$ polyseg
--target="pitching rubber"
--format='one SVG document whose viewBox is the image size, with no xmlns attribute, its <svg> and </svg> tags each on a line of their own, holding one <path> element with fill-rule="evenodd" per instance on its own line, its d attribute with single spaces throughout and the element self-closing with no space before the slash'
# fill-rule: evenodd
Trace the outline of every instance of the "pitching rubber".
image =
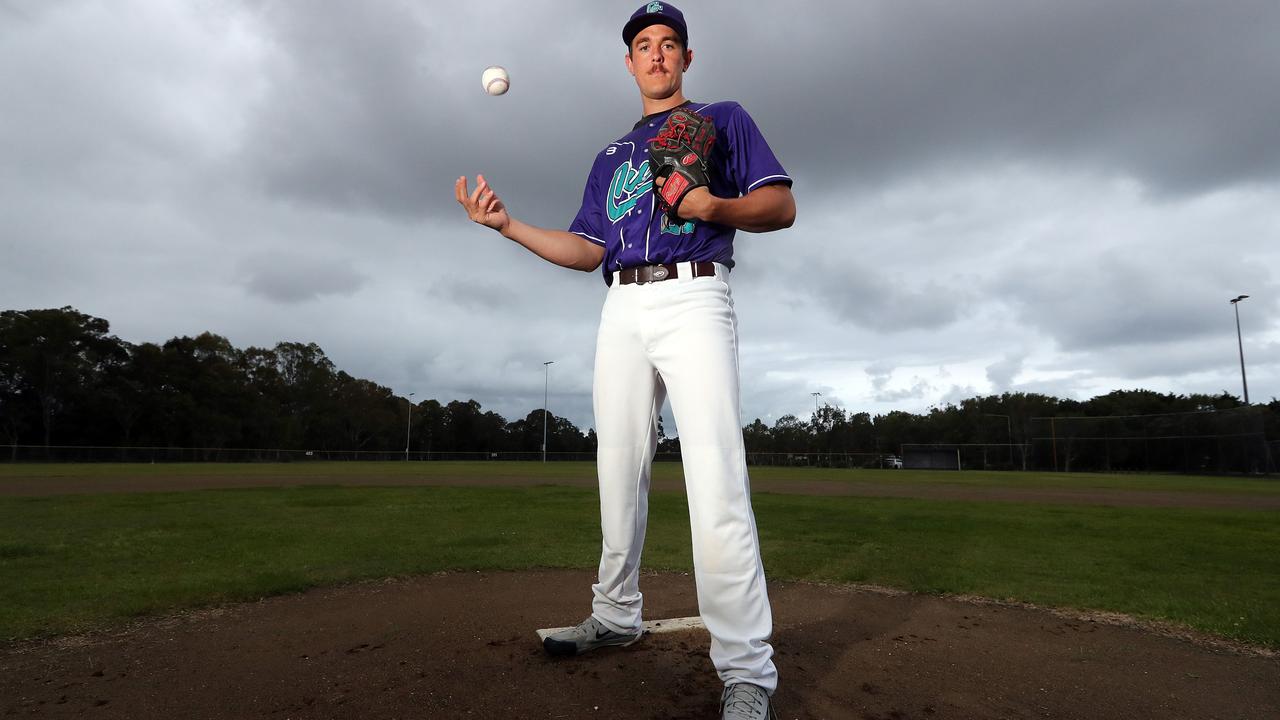
<svg viewBox="0 0 1280 720">
<path fill-rule="evenodd" d="M 674 632 L 705 627 L 700 616 L 664 619 L 642 622 L 642 627 L 645 634 L 652 634 Z M 540 629 L 536 630 L 540 642 L 545 640 L 551 634 L 565 630 L 572 629 L 573 626 L 565 627 Z"/>
</svg>

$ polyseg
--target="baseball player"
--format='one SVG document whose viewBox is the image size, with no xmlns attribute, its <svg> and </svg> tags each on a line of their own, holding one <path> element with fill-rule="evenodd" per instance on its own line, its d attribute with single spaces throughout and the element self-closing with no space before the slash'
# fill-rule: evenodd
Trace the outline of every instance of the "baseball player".
<svg viewBox="0 0 1280 720">
<path fill-rule="evenodd" d="M 699 610 L 712 638 L 710 656 L 725 687 L 720 701 L 723 719 L 774 718 L 770 698 L 778 682 L 769 639 L 772 623 L 749 488 L 740 418 L 736 320 L 728 279 L 736 230 L 762 233 L 791 226 L 796 214 L 790 179 L 746 111 L 735 102 L 699 103 L 685 98 L 682 78 L 693 60 L 683 13 L 666 2 L 650 2 L 636 11 L 624 26 L 625 63 L 640 92 L 644 115 L 630 131 L 598 153 L 587 180 L 580 210 L 567 231 L 538 228 L 515 219 L 482 175 L 471 192 L 465 176 L 456 180 L 455 195 L 473 221 L 494 229 L 552 263 L 588 272 L 601 267 L 608 290 L 601 316 L 595 357 L 594 398 L 603 543 L 591 616 L 576 627 L 546 638 L 544 648 L 553 655 L 575 655 L 603 647 L 631 645 L 642 638 L 642 596 L 638 582 L 658 418 L 665 399 L 670 401 L 679 432 L 688 498 Z"/>
</svg>

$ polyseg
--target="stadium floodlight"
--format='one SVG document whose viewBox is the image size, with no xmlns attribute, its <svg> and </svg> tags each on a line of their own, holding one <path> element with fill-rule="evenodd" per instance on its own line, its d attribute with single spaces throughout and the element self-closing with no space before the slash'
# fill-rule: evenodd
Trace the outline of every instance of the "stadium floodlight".
<svg viewBox="0 0 1280 720">
<path fill-rule="evenodd" d="M 547 443 L 548 407 L 549 369 L 549 365 L 554 363 L 554 361 L 544 361 L 544 431 L 542 445 L 542 462 L 546 463 Z"/>
<path fill-rule="evenodd" d="M 409 458 L 409 454 L 411 431 L 411 421 L 412 405 L 411 398 L 416 394 L 411 392 L 408 395 L 406 399 L 407 405 L 407 422 L 406 437 L 405 460 L 407 462 Z"/>
<path fill-rule="evenodd" d="M 1241 333 L 1238 306 L 1239 302 L 1250 296 L 1242 294 L 1229 301 L 1235 309 L 1235 313 L 1239 354 L 1242 378 L 1244 401 L 1245 406 L 1250 404 L 1245 369 L 1245 364 L 1243 354 L 1242 337 Z"/>
</svg>

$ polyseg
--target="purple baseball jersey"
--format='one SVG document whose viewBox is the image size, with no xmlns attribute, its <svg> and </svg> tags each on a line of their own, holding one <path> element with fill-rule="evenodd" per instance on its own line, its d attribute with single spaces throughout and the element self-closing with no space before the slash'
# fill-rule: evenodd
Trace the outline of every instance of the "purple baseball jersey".
<svg viewBox="0 0 1280 720">
<path fill-rule="evenodd" d="M 644 117 L 631 132 L 603 149 L 597 156 L 586 183 L 581 207 L 568 230 L 606 248 L 602 268 L 606 283 L 612 283 L 612 272 L 635 266 L 692 261 L 715 261 L 731 268 L 735 228 L 701 221 L 674 223 L 658 207 L 646 150 L 648 141 L 656 135 L 671 110 Z M 686 103 L 686 107 L 714 120 L 717 136 L 710 161 L 712 169 L 711 194 L 724 198 L 736 198 L 762 186 L 779 182 L 790 186 L 791 181 L 750 116 L 738 103 L 729 101 L 710 104 Z"/>
</svg>

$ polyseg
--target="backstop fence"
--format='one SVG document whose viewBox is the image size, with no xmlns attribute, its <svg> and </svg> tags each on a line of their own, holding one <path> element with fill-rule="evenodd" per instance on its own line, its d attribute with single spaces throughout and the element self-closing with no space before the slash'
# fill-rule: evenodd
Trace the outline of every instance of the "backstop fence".
<svg viewBox="0 0 1280 720">
<path fill-rule="evenodd" d="M 1255 406 L 1223 410 L 1120 416 L 1034 417 L 1025 422 L 1027 441 L 1022 443 L 908 443 L 902 445 L 904 467 L 979 470 L 1011 470 L 1086 472 L 1149 472 L 1195 474 L 1276 474 L 1280 442 L 1266 439 L 1264 410 Z"/>
<path fill-rule="evenodd" d="M 1032 417 L 1028 452 L 1037 468 L 1065 471 L 1211 473 L 1268 474 L 1276 472 L 1276 442 L 1266 440 L 1264 410 L 1254 405 L 1234 409 L 1140 415 L 1093 417 Z"/>
</svg>

